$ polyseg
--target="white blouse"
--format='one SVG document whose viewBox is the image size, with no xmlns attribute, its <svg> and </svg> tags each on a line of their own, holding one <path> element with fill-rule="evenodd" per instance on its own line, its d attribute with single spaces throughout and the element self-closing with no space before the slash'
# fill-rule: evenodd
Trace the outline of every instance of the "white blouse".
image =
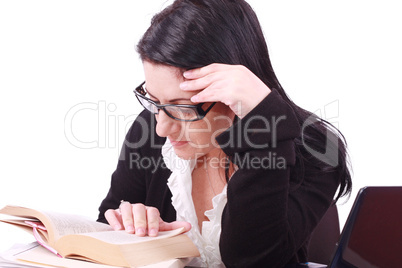
<svg viewBox="0 0 402 268">
<path fill-rule="evenodd" d="M 202 222 L 202 235 L 199 229 L 198 220 L 192 198 L 192 172 L 196 164 L 196 160 L 185 160 L 178 157 L 174 151 L 173 147 L 167 138 L 162 148 L 162 154 L 165 164 L 172 172 L 168 180 L 168 186 L 172 194 L 172 204 L 177 213 L 176 221 L 186 221 L 191 223 L 192 227 L 190 231 L 186 233 L 192 240 L 197 247 L 200 253 L 200 257 L 194 259 L 187 265 L 201 267 L 225 267 L 221 260 L 219 248 L 219 242 L 221 230 L 221 222 L 222 212 L 227 200 L 226 185 L 223 190 L 224 191 L 212 198 L 213 208 L 205 212 L 205 216 L 210 220 Z"/>
</svg>

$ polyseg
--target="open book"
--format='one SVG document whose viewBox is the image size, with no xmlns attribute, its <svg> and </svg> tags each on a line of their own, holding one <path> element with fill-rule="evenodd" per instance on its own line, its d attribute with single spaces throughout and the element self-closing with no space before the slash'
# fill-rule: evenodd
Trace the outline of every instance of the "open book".
<svg viewBox="0 0 402 268">
<path fill-rule="evenodd" d="M 61 257 L 77 259 L 110 265 L 124 267 L 133 267 L 146 265 L 176 258 L 197 257 L 199 253 L 196 247 L 188 236 L 183 234 L 184 228 L 166 232 L 159 232 L 158 237 L 140 237 L 133 234 L 129 234 L 124 231 L 114 231 L 109 225 L 93 221 L 81 216 L 35 210 L 29 208 L 14 206 L 5 206 L 0 212 L 2 214 L 14 216 L 14 219 L 0 219 L 0 221 L 17 226 L 33 234 L 41 244 Z"/>
</svg>

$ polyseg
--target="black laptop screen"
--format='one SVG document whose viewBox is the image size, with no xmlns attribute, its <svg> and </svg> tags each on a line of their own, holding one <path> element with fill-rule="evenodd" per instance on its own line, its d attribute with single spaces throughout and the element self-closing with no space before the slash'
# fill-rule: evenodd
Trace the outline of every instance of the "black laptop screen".
<svg viewBox="0 0 402 268">
<path fill-rule="evenodd" d="M 351 265 L 350 267 L 363 267 L 367 268 L 376 267 L 402 267 L 402 193 L 400 187 L 385 187 L 381 189 L 375 188 L 368 188 L 364 191 L 358 213 L 350 233 L 350 236 L 342 254 L 343 261 Z"/>
</svg>

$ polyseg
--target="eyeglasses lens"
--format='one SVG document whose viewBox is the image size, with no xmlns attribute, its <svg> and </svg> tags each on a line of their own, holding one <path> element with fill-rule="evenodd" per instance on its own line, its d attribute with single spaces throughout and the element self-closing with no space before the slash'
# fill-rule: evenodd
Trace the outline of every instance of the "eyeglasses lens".
<svg viewBox="0 0 402 268">
<path fill-rule="evenodd" d="M 198 113 L 196 108 L 185 107 L 169 106 L 164 106 L 163 108 L 164 110 L 169 116 L 179 120 L 186 121 L 192 121 L 197 120 L 201 118 L 199 114 Z M 137 89 L 137 98 L 143 106 L 145 108 L 149 111 L 154 114 L 158 114 L 159 109 L 158 108 L 155 104 L 149 101 L 150 97 L 146 92 L 142 86 L 141 89 Z"/>
<path fill-rule="evenodd" d="M 197 113 L 194 109 L 190 108 L 180 107 L 168 106 L 164 108 L 166 109 L 169 114 L 175 118 L 182 120 L 193 120 L 198 118 L 198 114 Z"/>
</svg>

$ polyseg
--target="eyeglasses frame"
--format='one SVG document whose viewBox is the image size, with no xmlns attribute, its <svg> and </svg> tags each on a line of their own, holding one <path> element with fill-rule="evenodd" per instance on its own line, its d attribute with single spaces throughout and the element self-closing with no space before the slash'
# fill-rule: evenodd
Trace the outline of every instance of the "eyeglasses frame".
<svg viewBox="0 0 402 268">
<path fill-rule="evenodd" d="M 135 94 L 138 100 L 142 106 L 146 109 L 147 109 L 142 103 L 140 99 L 138 98 L 141 98 L 149 102 L 157 107 L 158 112 L 154 114 L 158 114 L 161 109 L 171 118 L 175 120 L 187 122 L 191 122 L 196 121 L 203 119 L 206 115 L 213 107 L 216 103 L 217 102 L 214 102 L 205 110 L 202 109 L 202 107 L 206 102 L 195 104 L 197 105 L 177 104 L 158 104 L 146 97 L 145 98 L 146 92 L 143 86 L 145 83 L 145 81 L 139 85 L 134 91 Z M 197 118 L 195 119 L 189 120 L 177 118 L 170 114 L 165 108 L 170 106 L 196 109 L 197 113 Z"/>
</svg>

